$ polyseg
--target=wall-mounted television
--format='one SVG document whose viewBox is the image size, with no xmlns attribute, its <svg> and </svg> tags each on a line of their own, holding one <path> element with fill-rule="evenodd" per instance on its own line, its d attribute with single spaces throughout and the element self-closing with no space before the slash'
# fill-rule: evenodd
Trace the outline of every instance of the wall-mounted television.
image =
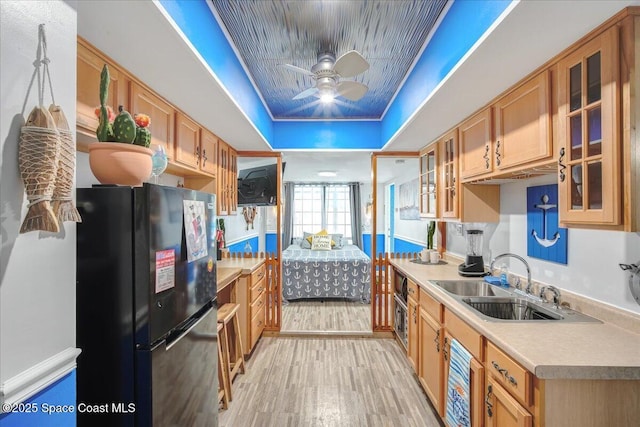
<svg viewBox="0 0 640 427">
<path fill-rule="evenodd" d="M 238 206 L 271 206 L 277 204 L 277 163 L 240 170 L 238 174 L 237 184 L 238 190 Z M 284 173 L 285 163 L 282 163 L 282 168 Z"/>
</svg>

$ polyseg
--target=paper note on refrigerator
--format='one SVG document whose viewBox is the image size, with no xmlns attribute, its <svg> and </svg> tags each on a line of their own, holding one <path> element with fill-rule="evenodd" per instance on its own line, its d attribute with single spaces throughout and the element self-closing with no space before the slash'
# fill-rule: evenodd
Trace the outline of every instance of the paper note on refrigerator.
<svg viewBox="0 0 640 427">
<path fill-rule="evenodd" d="M 187 248 L 187 261 L 191 262 L 201 258 L 207 256 L 207 236 L 206 217 L 205 204 L 203 201 L 189 200 L 184 200 L 184 224 Z"/>
<path fill-rule="evenodd" d="M 167 250 L 157 251 L 155 263 L 156 263 L 155 292 L 156 294 L 168 289 L 175 287 L 175 250 L 173 249 Z"/>
</svg>

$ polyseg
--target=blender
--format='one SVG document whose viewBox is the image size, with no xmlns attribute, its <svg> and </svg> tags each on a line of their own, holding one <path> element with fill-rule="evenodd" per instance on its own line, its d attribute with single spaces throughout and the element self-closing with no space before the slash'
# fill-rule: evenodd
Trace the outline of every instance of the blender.
<svg viewBox="0 0 640 427">
<path fill-rule="evenodd" d="M 477 277 L 486 275 L 482 253 L 483 247 L 483 231 L 476 229 L 468 229 L 466 232 L 466 257 L 465 262 L 459 265 L 458 269 L 460 275 L 467 277 Z"/>
</svg>

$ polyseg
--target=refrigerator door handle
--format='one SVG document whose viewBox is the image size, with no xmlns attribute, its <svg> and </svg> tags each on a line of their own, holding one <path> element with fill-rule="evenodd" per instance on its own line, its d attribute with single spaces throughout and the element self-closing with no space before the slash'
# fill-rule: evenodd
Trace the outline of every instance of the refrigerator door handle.
<svg viewBox="0 0 640 427">
<path fill-rule="evenodd" d="M 169 350 L 175 345 L 199 324 L 213 308 L 211 307 L 210 309 L 205 312 L 196 320 L 185 330 L 177 337 L 168 344 L 167 344 L 166 348 L 167 352 Z"/>
</svg>

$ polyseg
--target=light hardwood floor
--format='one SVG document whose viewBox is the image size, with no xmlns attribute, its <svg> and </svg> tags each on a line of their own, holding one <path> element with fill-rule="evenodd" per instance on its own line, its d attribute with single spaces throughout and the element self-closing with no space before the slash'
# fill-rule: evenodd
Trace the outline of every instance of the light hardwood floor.
<svg viewBox="0 0 640 427">
<path fill-rule="evenodd" d="M 350 333 L 362 335 L 372 333 L 371 320 L 371 305 L 358 302 L 334 300 L 301 300 L 299 301 L 292 301 L 282 306 L 282 333 L 300 332 L 315 333 Z"/>
<path fill-rule="evenodd" d="M 288 337 L 271 338 L 262 337 L 247 365 L 247 373 L 239 376 L 233 384 L 233 399 L 228 409 L 219 412 L 219 426 L 224 427 L 272 426 L 312 427 L 329 426 L 334 427 L 357 426 L 441 426 L 439 419 L 430 405 L 398 344 L 393 339 L 361 338 L 320 338 Z"/>
</svg>

